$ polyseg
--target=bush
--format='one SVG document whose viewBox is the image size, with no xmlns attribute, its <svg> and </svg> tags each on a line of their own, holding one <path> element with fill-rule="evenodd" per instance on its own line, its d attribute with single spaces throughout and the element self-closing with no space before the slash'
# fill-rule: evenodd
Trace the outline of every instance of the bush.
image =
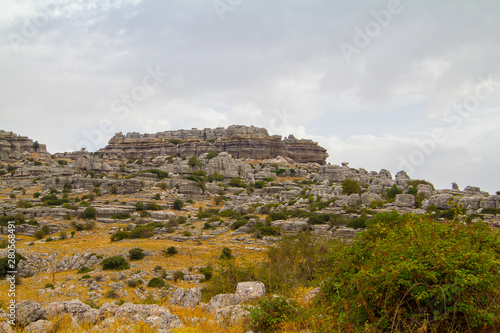
<svg viewBox="0 0 500 333">
<path fill-rule="evenodd" d="M 134 248 L 129 251 L 129 256 L 130 260 L 140 260 L 144 258 L 145 256 L 144 251 L 140 248 Z"/>
<path fill-rule="evenodd" d="M 119 298 L 119 295 L 115 290 L 111 289 L 112 290 L 108 290 L 105 294 L 105 296 L 106 298 L 117 299 Z"/>
<path fill-rule="evenodd" d="M 185 275 L 185 273 L 181 271 L 180 272 L 179 270 L 174 272 L 173 277 L 174 282 L 177 282 L 179 280 L 183 280 Z"/>
<path fill-rule="evenodd" d="M 359 229 L 366 228 L 366 224 L 367 218 L 366 216 L 362 216 L 351 220 L 347 222 L 346 227 L 355 229 Z"/>
<path fill-rule="evenodd" d="M 88 267 L 84 266 L 80 268 L 77 272 L 77 274 L 84 274 L 92 271 L 94 270 Z"/>
<path fill-rule="evenodd" d="M 181 210 L 183 208 L 184 204 L 184 202 L 182 200 L 178 199 L 176 199 L 173 204 L 173 209 L 177 210 Z"/>
<path fill-rule="evenodd" d="M 146 207 L 147 210 L 151 210 L 154 211 L 163 210 L 163 207 L 153 202 L 151 202 L 147 204 Z"/>
<path fill-rule="evenodd" d="M 209 152 L 206 156 L 206 159 L 211 159 L 216 157 L 217 155 L 218 157 L 219 152 L 217 151 L 213 151 Z"/>
<path fill-rule="evenodd" d="M 130 214 L 126 212 L 119 212 L 121 213 L 114 214 L 112 215 L 112 219 L 126 219 L 130 218 Z"/>
<path fill-rule="evenodd" d="M 246 183 L 240 178 L 233 178 L 229 181 L 229 185 L 233 187 L 247 188 L 246 187 Z"/>
<path fill-rule="evenodd" d="M 500 314 L 498 303 L 500 279 L 500 239 L 486 224 L 480 223 L 465 225 L 458 223 L 439 223 L 427 216 L 399 215 L 394 212 L 390 214 L 378 214 L 368 225 L 368 229 L 350 245 L 340 245 L 326 255 L 326 260 L 332 264 L 317 302 L 324 308 L 324 314 L 337 320 L 339 327 L 351 327 L 351 331 L 406 331 L 410 327 L 415 331 L 453 331 L 457 332 L 474 331 L 493 331 Z"/>
<path fill-rule="evenodd" d="M 135 205 L 136 211 L 141 211 L 145 209 L 144 204 L 143 202 L 139 201 L 138 203 L 137 201 Z"/>
<path fill-rule="evenodd" d="M 109 194 L 117 194 L 118 190 L 118 189 L 116 185 L 112 185 L 110 188 L 109 192 L 111 193 Z"/>
<path fill-rule="evenodd" d="M 174 255 L 178 253 L 178 251 L 174 246 L 170 246 L 172 247 L 166 248 L 168 249 L 164 252 L 168 255 Z"/>
<path fill-rule="evenodd" d="M 358 181 L 351 179 L 347 179 L 342 182 L 342 184 L 343 194 L 348 195 L 349 195 L 361 192 L 361 187 Z"/>
<path fill-rule="evenodd" d="M 129 264 L 124 257 L 120 256 L 112 256 L 114 257 L 110 257 L 103 260 L 102 263 L 103 270 L 125 270 L 130 268 Z"/>
<path fill-rule="evenodd" d="M 226 247 L 224 247 L 219 258 L 219 259 L 226 260 L 232 259 L 234 256 L 232 254 L 232 250 L 230 248 Z"/>
<path fill-rule="evenodd" d="M 7 238 L 3 237 L 0 237 L 0 249 L 4 249 L 8 247 L 9 243 Z"/>
<path fill-rule="evenodd" d="M 204 281 L 201 282 L 209 281 L 212 278 L 213 274 L 213 266 L 210 264 L 206 266 L 199 269 L 200 273 L 204 275 Z"/>
<path fill-rule="evenodd" d="M 397 186 L 395 183 L 391 188 L 387 190 L 387 196 L 389 199 L 393 199 L 395 198 L 397 194 L 401 194 L 402 192 Z"/>
<path fill-rule="evenodd" d="M 147 286 L 149 287 L 160 288 L 165 287 L 165 285 L 166 285 L 164 280 L 160 278 L 156 277 L 154 277 L 148 282 Z"/>
<path fill-rule="evenodd" d="M 62 240 L 68 239 L 67 238 L 67 233 L 63 231 L 62 230 L 59 234 L 59 239 Z"/>
<path fill-rule="evenodd" d="M 34 236 L 36 239 L 40 239 L 39 240 L 44 238 L 46 234 L 45 233 L 43 230 L 39 230 L 35 232 Z"/>
<path fill-rule="evenodd" d="M 260 302 L 257 306 L 250 308 L 249 323 L 251 329 L 260 332 L 273 332 L 278 330 L 282 323 L 294 321 L 298 314 L 299 305 L 295 301 L 287 299 L 286 297 L 276 297 L 266 298 L 260 301 Z"/>
<path fill-rule="evenodd" d="M 138 238 L 142 239 L 149 238 L 153 236 L 153 231 L 154 227 L 150 226 L 137 226 L 130 232 L 129 237 L 129 238 L 134 239 L 138 239 Z"/>
<path fill-rule="evenodd" d="M 128 280 L 127 283 L 128 286 L 132 288 L 136 288 L 140 283 L 139 280 Z"/>
<path fill-rule="evenodd" d="M 83 218 L 88 219 L 96 219 L 97 215 L 97 210 L 93 207 L 88 207 L 84 210 L 83 214 Z"/>
<path fill-rule="evenodd" d="M 193 156 L 189 158 L 188 163 L 190 166 L 194 168 L 195 167 L 201 168 L 202 165 L 201 162 L 197 156 Z"/>
</svg>

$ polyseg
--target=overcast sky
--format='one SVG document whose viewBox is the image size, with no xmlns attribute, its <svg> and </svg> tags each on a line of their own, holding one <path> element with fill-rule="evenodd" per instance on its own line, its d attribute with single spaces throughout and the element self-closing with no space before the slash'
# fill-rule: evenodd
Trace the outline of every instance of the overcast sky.
<svg viewBox="0 0 500 333">
<path fill-rule="evenodd" d="M 0 15 L 0 127 L 45 143 L 50 153 L 79 150 L 83 146 L 92 151 L 104 147 L 116 131 L 150 133 L 175 129 L 226 127 L 232 124 L 254 125 L 267 128 L 270 133 L 313 139 L 329 150 L 329 162 L 336 164 L 347 161 L 352 167 L 378 171 L 383 167 L 394 173 L 404 168 L 415 179 L 427 179 L 440 188 L 450 188 L 453 180 L 461 186 L 474 185 L 492 193 L 500 189 L 500 0 L 428 0 L 352 1 L 328 0 L 182 0 L 177 1 L 129 0 L 2 0 Z"/>
</svg>

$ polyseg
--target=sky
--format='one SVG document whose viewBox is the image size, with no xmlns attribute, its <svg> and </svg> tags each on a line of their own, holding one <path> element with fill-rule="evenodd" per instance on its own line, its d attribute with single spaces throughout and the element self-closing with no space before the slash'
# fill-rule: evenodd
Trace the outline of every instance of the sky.
<svg viewBox="0 0 500 333">
<path fill-rule="evenodd" d="M 461 189 L 471 184 L 493 194 L 500 189 L 500 0 L 420 0 L 381 0 L 351 1 L 329 0 L 170 0 L 2 0 L 0 16 L 0 129 L 26 136 L 45 144 L 50 153 L 79 150 L 83 147 L 90 151 L 101 149 L 116 132 L 153 133 L 178 129 L 226 127 L 233 124 L 250 125 L 267 128 L 270 134 L 312 139 L 328 150 L 330 164 L 349 162 L 351 167 L 377 171 L 383 168 L 395 173 L 404 169 L 413 179 L 426 179 L 439 188 L 450 188 L 455 181 Z"/>
</svg>

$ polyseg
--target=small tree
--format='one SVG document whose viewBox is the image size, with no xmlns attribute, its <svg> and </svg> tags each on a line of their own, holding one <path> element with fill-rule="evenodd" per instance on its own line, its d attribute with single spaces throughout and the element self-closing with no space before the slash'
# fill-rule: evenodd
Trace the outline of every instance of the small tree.
<svg viewBox="0 0 500 333">
<path fill-rule="evenodd" d="M 140 248 L 134 248 L 129 251 L 129 256 L 130 260 L 140 260 L 144 258 L 145 256 L 144 251 Z"/>
<path fill-rule="evenodd" d="M 117 192 L 118 190 L 116 185 L 112 185 L 110 189 L 110 193 L 113 194 L 117 194 Z"/>
<path fill-rule="evenodd" d="M 154 277 L 149 281 L 147 286 L 150 287 L 158 288 L 165 287 L 165 285 L 166 285 L 164 280 L 160 278 L 156 277 Z"/>
<path fill-rule="evenodd" d="M 93 207 L 90 206 L 85 209 L 83 213 L 83 218 L 88 219 L 96 219 L 97 215 L 97 210 Z"/>
<path fill-rule="evenodd" d="M 141 211 L 144 210 L 144 203 L 140 201 L 138 202 L 136 202 L 135 207 L 137 211 Z"/>
<path fill-rule="evenodd" d="M 35 232 L 34 237 L 37 239 L 43 239 L 45 236 L 45 232 L 43 230 L 39 230 Z"/>
<path fill-rule="evenodd" d="M 219 258 L 219 259 L 226 260 L 231 259 L 233 258 L 232 251 L 230 248 L 226 247 L 224 247 Z"/>
<path fill-rule="evenodd" d="M 347 179 L 342 182 L 343 194 L 348 195 L 359 193 L 361 189 L 361 187 L 358 181 L 351 179 Z"/>
<path fill-rule="evenodd" d="M 178 251 L 174 246 L 170 246 L 172 247 L 166 248 L 168 249 L 164 252 L 168 255 L 173 255 L 178 253 Z"/>
<path fill-rule="evenodd" d="M 130 268 L 129 264 L 124 257 L 120 256 L 115 256 L 104 259 L 102 262 L 103 270 L 125 270 Z"/>
<path fill-rule="evenodd" d="M 184 204 L 184 202 L 182 200 L 178 199 L 176 199 L 173 204 L 173 208 L 176 210 L 181 210 L 183 208 Z"/>
<path fill-rule="evenodd" d="M 200 168 L 202 165 L 198 157 L 197 156 L 193 156 L 189 158 L 188 163 L 192 168 L 196 167 Z"/>
<path fill-rule="evenodd" d="M 387 197 L 391 199 L 393 199 L 395 198 L 397 194 L 401 194 L 402 192 L 397 186 L 395 183 L 391 188 L 387 190 Z"/>
</svg>

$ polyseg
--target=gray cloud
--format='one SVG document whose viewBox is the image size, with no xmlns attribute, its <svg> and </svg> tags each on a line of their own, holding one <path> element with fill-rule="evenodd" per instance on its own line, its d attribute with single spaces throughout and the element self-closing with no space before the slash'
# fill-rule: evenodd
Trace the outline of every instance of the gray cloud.
<svg viewBox="0 0 500 333">
<path fill-rule="evenodd" d="M 369 45 L 361 48 L 347 62 L 340 46 L 342 42 L 355 45 L 356 29 L 366 32 L 392 1 L 366 1 L 364 5 L 335 1 L 232 1 L 232 9 L 224 12 L 222 21 L 212 1 L 172 1 L 132 0 L 112 1 L 27 0 L 4 2 L 0 16 L 0 25 L 3 36 L 0 42 L 0 127 L 46 143 L 50 152 L 79 149 L 82 143 L 89 142 L 98 150 L 117 131 L 153 132 L 179 128 L 227 126 L 234 123 L 267 127 L 272 133 L 289 134 L 317 139 L 329 149 L 331 163 L 351 160 L 351 165 L 368 169 L 389 168 L 396 173 L 400 156 L 408 156 L 438 128 L 446 129 L 448 136 L 414 171 L 414 177 L 427 178 L 445 187 L 454 181 L 479 185 L 490 191 L 500 190 L 499 179 L 491 176 L 500 165 L 497 151 L 499 122 L 500 86 L 455 128 L 442 118 L 454 103 L 461 103 L 472 94 L 483 77 L 500 82 L 500 32 L 498 28 L 500 5 L 499 1 L 400 1 L 400 10 L 370 38 Z M 149 69 L 158 67 L 169 75 L 124 113 L 115 111 L 124 95 L 138 94 Z M 26 38 L 27 23 L 35 24 L 36 32 Z M 16 48 L 11 44 L 13 33 L 23 38 Z"/>
</svg>

